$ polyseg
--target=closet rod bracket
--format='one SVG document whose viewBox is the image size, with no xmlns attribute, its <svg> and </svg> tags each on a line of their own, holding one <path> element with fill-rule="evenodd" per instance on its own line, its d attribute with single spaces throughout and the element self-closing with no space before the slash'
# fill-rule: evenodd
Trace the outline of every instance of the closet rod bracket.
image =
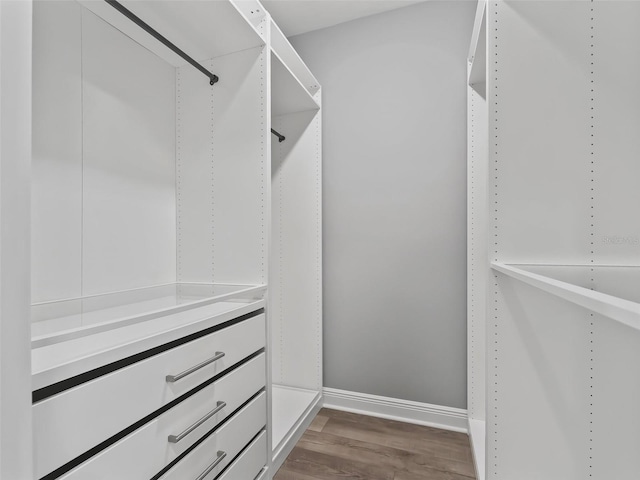
<svg viewBox="0 0 640 480">
<path fill-rule="evenodd" d="M 285 136 L 279 133 L 272 128 L 271 129 L 271 133 L 278 137 L 279 144 L 285 140 Z"/>
</svg>

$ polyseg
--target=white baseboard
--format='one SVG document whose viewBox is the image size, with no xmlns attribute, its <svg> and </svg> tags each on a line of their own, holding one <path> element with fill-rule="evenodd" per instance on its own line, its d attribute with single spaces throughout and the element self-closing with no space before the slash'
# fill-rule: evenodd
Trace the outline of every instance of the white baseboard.
<svg viewBox="0 0 640 480">
<path fill-rule="evenodd" d="M 438 428 L 465 433 L 468 433 L 468 425 L 467 410 L 454 408 L 379 396 L 330 388 L 324 388 L 324 407 L 344 411 Z"/>
</svg>

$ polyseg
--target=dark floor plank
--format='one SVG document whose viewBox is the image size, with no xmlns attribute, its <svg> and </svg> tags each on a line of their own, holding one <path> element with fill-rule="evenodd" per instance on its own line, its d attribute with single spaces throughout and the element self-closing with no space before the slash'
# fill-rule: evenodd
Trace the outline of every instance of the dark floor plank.
<svg viewBox="0 0 640 480">
<path fill-rule="evenodd" d="M 476 479 L 473 465 L 469 439 L 465 434 L 383 419 L 326 409 L 322 409 L 310 427 L 304 434 L 274 478 L 276 480 L 470 480 Z"/>
<path fill-rule="evenodd" d="M 346 459 L 295 447 L 294 451 L 285 462 L 283 468 L 286 472 L 308 475 L 315 479 L 320 480 L 346 479 L 353 480 L 393 480 L 395 472 L 390 469 L 364 463 L 351 459 Z M 277 479 L 280 480 L 279 473 Z"/>
<path fill-rule="evenodd" d="M 320 412 L 314 419 L 308 429 L 314 431 L 321 432 L 323 428 L 329 419 L 330 418 L 322 413 L 324 412 Z"/>
<path fill-rule="evenodd" d="M 468 478 L 475 475 L 473 464 L 439 457 L 431 454 L 421 454 L 338 436 L 322 432 L 307 431 L 296 445 L 300 448 L 346 459 L 351 459 L 385 468 L 390 468 L 397 472 L 401 471 L 418 474 L 436 470 L 454 473 Z"/>
<path fill-rule="evenodd" d="M 397 472 L 393 480 L 468 480 L 468 477 L 462 476 L 447 472 L 443 472 L 435 470 L 437 471 L 426 472 L 422 474 L 418 475 L 412 473 L 402 472 Z M 298 480 L 303 480 L 301 479 L 295 479 Z"/>
<path fill-rule="evenodd" d="M 381 425 L 399 432 L 405 432 L 411 434 L 416 434 L 426 438 L 440 441 L 444 441 L 468 447 L 469 443 L 469 438 L 467 434 L 458 432 L 392 420 L 382 418 L 365 416 L 348 412 L 330 409 L 322 409 L 319 414 L 324 417 L 335 418 L 353 421 L 364 421 L 368 424 L 373 425 Z"/>
<path fill-rule="evenodd" d="M 330 418 L 321 432 L 353 439 L 422 454 L 431 454 L 443 458 L 471 463 L 472 459 L 469 447 L 424 436 L 415 430 L 399 433 L 395 428 L 382 424 L 375 424 L 336 418 Z"/>
</svg>

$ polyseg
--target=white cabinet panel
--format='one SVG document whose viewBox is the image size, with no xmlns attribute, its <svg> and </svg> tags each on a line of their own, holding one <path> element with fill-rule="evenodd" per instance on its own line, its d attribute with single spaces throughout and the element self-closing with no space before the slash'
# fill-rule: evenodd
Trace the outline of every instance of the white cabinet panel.
<svg viewBox="0 0 640 480">
<path fill-rule="evenodd" d="M 265 316 L 262 314 L 204 337 L 73 388 L 35 404 L 33 408 L 35 432 L 35 452 L 38 477 L 48 473 L 184 394 L 203 382 L 265 346 Z M 166 382 L 165 376 L 179 373 L 212 357 L 217 352 L 225 352 L 224 357 L 173 383 Z"/>
<path fill-rule="evenodd" d="M 202 411 L 215 405 L 215 400 L 207 392 L 203 390 L 118 442 L 108 449 L 84 463 L 61 478 L 65 480 L 114 480 L 138 480 L 152 477 L 184 451 L 217 422 L 215 416 L 199 428 L 183 443 L 170 443 L 167 437 L 183 429 L 187 418 L 196 417 L 195 412 L 201 415 Z M 226 457 L 219 464 L 216 472 L 220 472 L 266 423 L 266 395 L 262 393 L 210 436 L 192 452 L 172 468 L 163 479 L 181 479 L 196 478 L 215 458 L 215 451 L 225 451 Z M 253 388 L 258 382 L 257 378 L 238 378 L 238 383 L 232 385 L 229 391 L 245 382 Z"/>
</svg>

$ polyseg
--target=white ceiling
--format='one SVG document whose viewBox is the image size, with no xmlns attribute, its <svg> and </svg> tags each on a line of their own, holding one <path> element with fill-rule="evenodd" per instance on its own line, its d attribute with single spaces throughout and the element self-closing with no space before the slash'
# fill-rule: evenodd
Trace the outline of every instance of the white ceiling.
<svg viewBox="0 0 640 480">
<path fill-rule="evenodd" d="M 331 26 L 359 18 L 391 10 L 420 2 L 425 0 L 262 0 L 263 4 L 286 36 L 291 36 Z"/>
</svg>

